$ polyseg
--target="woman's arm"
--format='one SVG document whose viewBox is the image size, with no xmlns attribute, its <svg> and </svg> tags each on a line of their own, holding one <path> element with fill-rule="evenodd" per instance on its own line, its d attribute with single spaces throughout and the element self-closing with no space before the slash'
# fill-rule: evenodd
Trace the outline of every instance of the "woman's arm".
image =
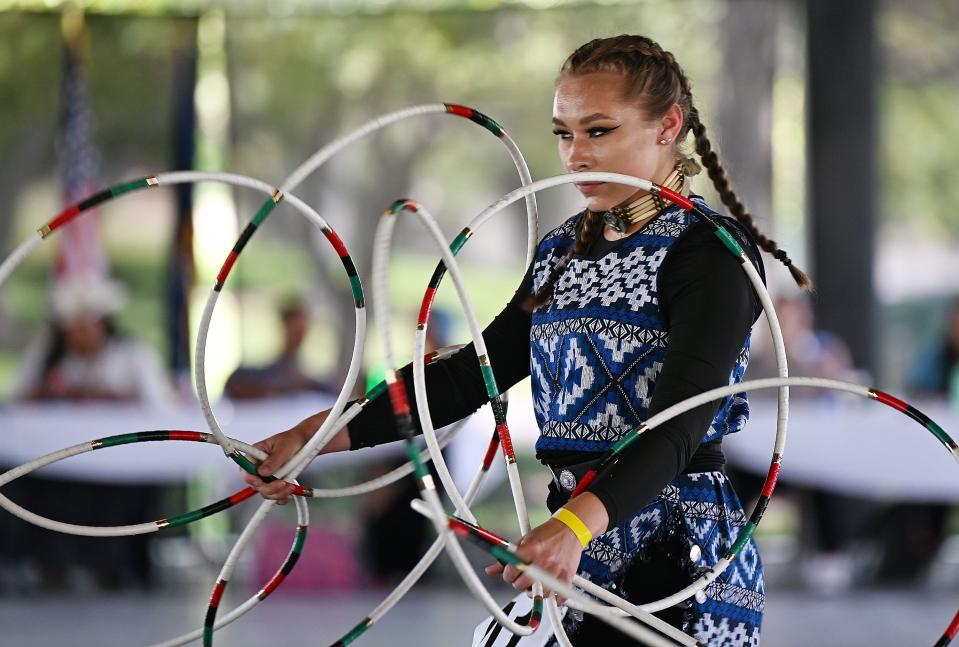
<svg viewBox="0 0 959 647">
<path fill-rule="evenodd" d="M 473 343 L 446 359 L 427 366 L 425 372 L 431 419 L 437 428 L 450 424 L 474 412 L 489 400 Z M 516 292 L 505 307 L 486 328 L 483 333 L 497 385 L 502 393 L 529 375 L 529 338 L 532 316 L 521 307 L 531 291 L 532 265 Z M 381 397 L 369 403 L 361 413 L 348 424 L 352 450 L 399 440 L 388 398 Z M 404 368 L 400 373 L 406 388 L 416 432 L 421 433 L 413 384 L 412 365 Z"/>
</svg>

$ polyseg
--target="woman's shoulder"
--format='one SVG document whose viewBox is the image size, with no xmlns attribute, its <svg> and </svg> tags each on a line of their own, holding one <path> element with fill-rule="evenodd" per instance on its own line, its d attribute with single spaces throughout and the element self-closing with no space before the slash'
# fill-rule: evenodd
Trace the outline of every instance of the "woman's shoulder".
<svg viewBox="0 0 959 647">
<path fill-rule="evenodd" d="M 709 206 L 701 196 L 692 196 L 693 202 L 732 235 L 747 254 L 765 280 L 764 266 L 759 247 L 753 235 L 745 225 L 732 216 L 721 214 Z M 721 251 L 725 254 L 730 254 L 725 246 L 715 234 L 712 227 L 709 223 L 690 212 L 686 212 L 691 219 L 685 234 L 677 244 L 679 253 L 692 252 L 706 248 Z"/>
</svg>

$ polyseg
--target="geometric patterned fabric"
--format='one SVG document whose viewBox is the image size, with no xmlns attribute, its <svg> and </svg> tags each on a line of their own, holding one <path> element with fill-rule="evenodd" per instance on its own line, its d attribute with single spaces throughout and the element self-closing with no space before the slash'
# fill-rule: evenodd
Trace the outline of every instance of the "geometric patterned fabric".
<svg viewBox="0 0 959 647">
<path fill-rule="evenodd" d="M 657 377 L 662 368 L 668 341 L 657 293 L 657 274 L 670 249 L 698 219 L 678 207 L 671 207 L 600 258 L 573 257 L 555 283 L 553 298 L 533 313 L 531 333 L 531 375 L 534 410 L 541 432 L 536 449 L 603 453 L 630 430 L 649 417 L 648 410 Z M 580 574 L 628 598 L 622 584 L 631 563 L 647 558 L 651 548 L 666 541 L 682 549 L 673 551 L 692 581 L 723 558 L 747 520 L 730 483 L 720 471 L 677 475 L 651 503 L 620 525 L 593 539 L 582 555 Z M 751 540 L 731 566 L 705 590 L 705 598 L 685 602 L 684 629 L 711 647 L 758 646 L 764 599 L 763 571 L 756 546 Z M 574 242 L 579 214 L 545 236 L 539 244 L 533 267 L 533 289 L 536 293 Z M 750 412 L 745 392 L 724 398 L 703 442 L 742 430 Z M 749 249 L 755 246 L 737 221 L 714 213 L 696 196 L 697 205 L 721 220 Z M 748 362 L 749 340 L 747 336 L 730 376 L 729 384 L 741 382 Z M 569 614 L 566 623 L 575 639 L 576 614 Z"/>
<path fill-rule="evenodd" d="M 726 554 L 746 522 L 746 515 L 726 476 L 720 472 L 680 474 L 647 506 L 628 521 L 613 528 L 593 540 L 584 551 L 580 566 L 580 574 L 602 586 L 629 598 L 629 589 L 622 584 L 630 564 L 647 558 L 657 545 L 667 543 L 680 546 L 679 550 L 670 551 L 688 575 L 688 584 L 716 565 Z M 683 629 L 710 647 L 758 646 L 765 598 L 763 567 L 755 544 L 752 538 L 744 547 L 735 561 L 704 590 L 704 595 L 681 604 L 685 610 Z M 570 630 L 575 633 L 575 622 L 571 620 Z"/>
<path fill-rule="evenodd" d="M 612 444 L 647 418 L 652 392 L 666 353 L 667 331 L 660 311 L 657 290 L 658 271 L 670 249 L 696 221 L 695 216 L 674 205 L 600 258 L 573 257 L 555 284 L 553 298 L 533 313 L 531 332 L 531 373 L 534 410 L 541 433 L 536 449 L 605 452 Z M 574 242 L 578 214 L 542 238 L 534 261 L 533 288 L 537 292 Z M 703 442 L 711 441 L 740 430 L 748 417 L 748 401 L 745 393 L 725 397 Z M 742 381 L 748 357 L 748 336 L 730 376 L 730 384 Z M 738 221 L 721 217 L 728 228 L 741 233 Z M 708 210 L 697 197 L 698 206 Z"/>
</svg>

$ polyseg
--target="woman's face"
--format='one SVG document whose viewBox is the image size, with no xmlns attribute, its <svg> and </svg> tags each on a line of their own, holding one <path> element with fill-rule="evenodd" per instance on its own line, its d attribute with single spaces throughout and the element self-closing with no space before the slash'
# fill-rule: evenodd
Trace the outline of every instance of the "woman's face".
<svg viewBox="0 0 959 647">
<path fill-rule="evenodd" d="M 63 325 L 63 332 L 66 347 L 70 353 L 85 357 L 95 356 L 103 349 L 107 342 L 108 334 L 105 320 L 100 317 L 91 315 L 85 315 L 76 318 Z"/>
<path fill-rule="evenodd" d="M 615 172 L 659 182 L 664 180 L 675 164 L 674 139 L 682 125 L 682 112 L 676 104 L 663 118 L 648 119 L 634 102 L 626 102 L 622 96 L 623 76 L 616 72 L 596 72 L 583 75 L 562 77 L 556 87 L 553 108 L 554 133 L 558 136 L 560 158 L 568 172 Z M 576 188 L 585 196 L 587 208 L 594 211 L 605 211 L 627 200 L 638 192 L 635 188 L 626 185 L 607 183 L 577 183 Z M 670 142 L 665 145 L 658 143 L 663 137 Z"/>
</svg>

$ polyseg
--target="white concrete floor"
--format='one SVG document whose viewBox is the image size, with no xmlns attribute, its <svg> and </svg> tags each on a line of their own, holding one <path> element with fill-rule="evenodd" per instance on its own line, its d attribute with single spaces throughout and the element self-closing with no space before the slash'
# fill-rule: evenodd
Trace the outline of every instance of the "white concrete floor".
<svg viewBox="0 0 959 647">
<path fill-rule="evenodd" d="M 770 592 L 762 647 L 835 647 L 882 646 L 897 647 L 933 645 L 959 606 L 959 596 L 954 591 L 858 590 L 830 599 L 799 591 Z M 199 627 L 206 607 L 205 593 L 192 594 L 140 593 L 83 596 L 79 595 L 0 597 L 0 645 L 101 647 L 149 645 Z M 368 592 L 343 597 L 286 595 L 281 592 L 218 634 L 215 644 L 233 647 L 269 647 L 275 644 L 328 646 L 361 619 L 380 601 L 380 594 Z M 417 590 L 354 644 L 372 647 L 445 647 L 468 644 L 473 628 L 484 615 L 478 604 L 459 589 L 423 587 Z M 220 610 L 230 608 L 240 600 L 237 594 L 227 596 Z"/>
</svg>

